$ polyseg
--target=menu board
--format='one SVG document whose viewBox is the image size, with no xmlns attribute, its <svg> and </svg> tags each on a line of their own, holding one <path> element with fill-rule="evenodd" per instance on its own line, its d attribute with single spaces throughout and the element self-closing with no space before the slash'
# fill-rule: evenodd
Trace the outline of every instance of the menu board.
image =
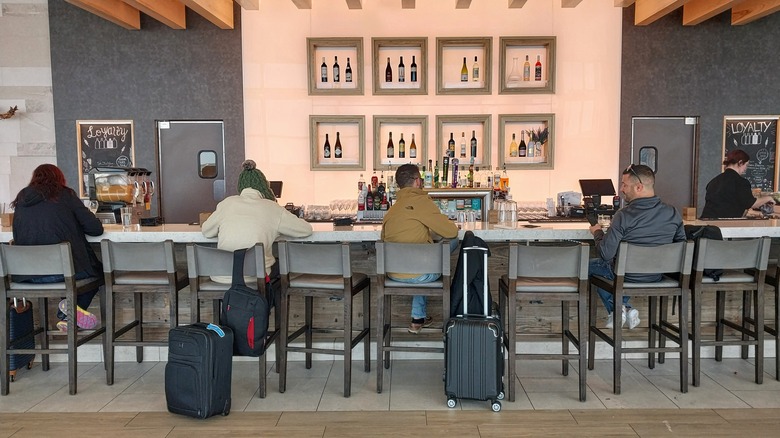
<svg viewBox="0 0 780 438">
<path fill-rule="evenodd" d="M 91 169 L 97 167 L 133 167 L 134 161 L 133 120 L 101 120 L 99 121 L 77 121 L 77 137 L 79 156 L 79 194 L 83 198 L 88 196 L 88 176 Z"/>
<path fill-rule="evenodd" d="M 750 160 L 744 177 L 750 181 L 752 187 L 759 189 L 763 192 L 770 192 L 777 191 L 778 178 L 777 151 L 777 136 L 778 116 L 725 116 L 724 121 L 724 155 L 734 149 L 742 149 L 749 155 Z"/>
</svg>

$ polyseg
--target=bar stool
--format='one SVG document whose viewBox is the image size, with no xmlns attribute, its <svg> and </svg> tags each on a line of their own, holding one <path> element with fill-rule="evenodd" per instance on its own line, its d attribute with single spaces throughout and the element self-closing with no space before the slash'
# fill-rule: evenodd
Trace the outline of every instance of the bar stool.
<svg viewBox="0 0 780 438">
<path fill-rule="evenodd" d="M 3 279 L 0 283 L 0 326 L 2 330 L 0 337 L 0 394 L 9 395 L 9 367 L 8 354 L 42 354 L 42 369 L 47 372 L 50 367 L 49 354 L 68 354 L 69 395 L 77 394 L 77 348 L 101 335 L 106 343 L 105 327 L 87 331 L 80 330 L 76 324 L 76 296 L 93 290 L 103 285 L 103 277 L 90 277 L 76 281 L 70 245 L 67 241 L 59 244 L 32 246 L 0 245 L 0 275 Z M 30 335 L 19 338 L 12 343 L 10 339 L 9 320 L 9 300 L 15 296 L 30 299 L 38 298 L 39 322 L 40 326 Z M 49 347 L 49 337 L 53 335 L 47 330 L 48 318 L 48 298 L 59 300 L 64 296 L 67 303 L 66 309 L 67 321 L 67 345 L 65 349 Z M 12 282 L 12 275 L 63 275 L 64 282 L 40 284 Z M 37 336 L 41 347 L 37 349 L 28 349 L 14 348 L 14 344 L 20 343 L 32 336 Z M 99 289 L 101 318 L 105 321 L 105 297 L 104 288 Z"/>
<path fill-rule="evenodd" d="M 305 352 L 306 368 L 311 369 L 313 353 L 344 355 L 344 397 L 349 397 L 351 393 L 352 350 L 362 339 L 364 346 L 364 372 L 370 372 L 370 280 L 364 273 L 353 273 L 351 267 L 350 248 L 348 243 L 329 244 L 280 241 L 278 245 L 281 280 L 281 299 L 280 303 L 281 325 L 281 348 L 279 389 L 282 394 L 286 390 L 287 352 Z M 313 348 L 312 336 L 315 331 L 319 332 L 325 330 L 313 327 L 313 301 L 314 297 L 340 299 L 344 311 L 343 324 L 335 330 L 343 331 L 343 342 L 341 348 Z M 304 296 L 304 325 L 289 335 L 289 303 L 293 296 Z M 362 328 L 353 337 L 353 298 L 364 290 L 363 298 Z M 301 335 L 305 335 L 305 346 L 291 346 L 292 342 Z"/>
<path fill-rule="evenodd" d="M 444 347 L 433 347 L 402 345 L 393 345 L 392 340 L 392 329 L 402 327 L 392 324 L 392 296 L 411 297 L 417 295 L 442 298 L 442 317 L 446 319 L 450 314 L 450 252 L 448 239 L 433 244 L 397 243 L 376 241 L 377 278 L 377 392 L 381 394 L 383 383 L 383 369 L 390 369 L 390 353 L 394 351 L 403 352 L 423 352 L 444 353 Z M 386 276 L 387 272 L 414 274 L 441 274 L 440 279 L 430 283 L 413 284 L 394 281 Z"/>
<path fill-rule="evenodd" d="M 214 276 L 232 277 L 233 252 L 194 244 L 190 244 L 186 246 L 191 303 L 191 323 L 200 322 L 200 300 L 212 301 L 213 313 L 213 322 L 220 323 L 221 302 L 226 291 L 230 288 L 230 284 L 215 282 L 209 277 Z M 260 242 L 248 249 L 245 257 L 243 273 L 247 277 L 256 277 L 256 282 L 247 282 L 248 286 L 257 290 L 264 295 L 270 304 L 277 302 L 278 289 L 269 291 L 266 286 L 265 277 L 264 247 Z M 275 343 L 276 364 L 278 364 L 280 355 L 279 336 L 279 306 L 275 306 L 274 330 L 269 332 L 265 342 L 266 348 Z M 267 393 L 267 354 L 259 356 L 259 382 L 258 398 L 265 398 Z"/>
<path fill-rule="evenodd" d="M 690 241 L 653 246 L 641 246 L 621 241 L 617 254 L 615 266 L 615 279 L 611 280 L 598 276 L 590 276 L 589 313 L 588 370 L 594 368 L 595 337 L 598 336 L 613 348 L 613 393 L 620 394 L 621 389 L 621 363 L 623 353 L 637 352 L 648 353 L 648 366 L 652 369 L 655 364 L 655 353 L 663 353 L 676 352 L 680 353 L 680 389 L 684 394 L 688 388 L 688 331 L 687 326 L 689 283 L 693 257 L 694 243 Z M 595 287 L 603 289 L 613 295 L 614 302 L 620 305 L 624 295 L 648 297 L 649 314 L 648 341 L 647 347 L 624 347 L 622 329 L 619 316 L 615 320 L 611 337 L 603 330 L 596 327 L 596 319 L 597 307 L 600 301 Z M 678 297 L 678 326 L 676 332 L 654 323 L 657 317 L 657 297 Z M 634 282 L 626 282 L 624 278 L 627 273 L 636 274 L 675 274 L 674 278 L 669 275 L 664 275 L 661 281 L 648 283 Z M 678 347 L 666 347 L 662 342 L 656 347 L 656 333 L 677 343 Z"/>
<path fill-rule="evenodd" d="M 693 313 L 691 335 L 693 342 L 692 350 L 693 386 L 700 386 L 701 346 L 715 346 L 715 360 L 721 362 L 723 346 L 755 346 L 755 382 L 760 385 L 763 380 L 764 332 L 764 289 L 773 287 L 765 284 L 765 279 L 771 241 L 768 237 L 740 240 L 714 240 L 703 238 L 699 239 L 693 279 L 692 305 Z M 706 292 L 716 292 L 716 332 L 714 340 L 702 340 L 702 294 Z M 743 293 L 742 322 L 737 322 L 725 319 L 725 293 L 736 291 Z M 724 271 L 717 282 L 712 278 L 703 275 L 704 269 L 723 269 Z M 724 330 L 726 326 L 740 333 L 740 339 L 724 339 Z M 752 311 L 756 318 L 750 318 L 750 297 L 753 302 Z M 753 329 L 749 327 L 752 323 Z"/>
<path fill-rule="evenodd" d="M 144 340 L 144 326 L 149 324 L 143 317 L 143 295 L 163 292 L 169 308 L 168 329 L 178 326 L 178 291 L 186 287 L 189 282 L 184 272 L 177 272 L 173 241 L 169 240 L 161 242 L 114 242 L 104 238 L 101 242 L 101 249 L 106 289 L 106 328 L 108 332 L 106 347 L 106 379 L 108 385 L 113 385 L 114 378 L 115 346 L 136 346 L 136 361 L 140 364 L 143 360 L 143 346 L 167 346 L 167 335 L 164 339 L 153 341 Z M 117 294 L 132 294 L 134 306 L 134 319 L 118 329 L 115 306 Z M 135 329 L 135 340 L 118 339 L 133 328 Z"/>
<path fill-rule="evenodd" d="M 764 331 L 775 338 L 775 374 L 776 380 L 780 380 L 780 336 L 778 336 L 778 328 L 780 328 L 780 249 L 780 245 L 774 244 L 770 248 L 770 252 L 767 273 L 765 279 L 766 283 L 772 286 L 773 291 L 765 291 L 765 299 L 766 297 L 766 292 L 774 292 L 774 314 L 772 315 L 773 325 L 771 326 L 764 324 Z M 743 358 L 746 358 L 746 354 L 743 354 Z"/>
<path fill-rule="evenodd" d="M 586 359 L 587 349 L 585 343 L 587 331 L 587 294 L 589 246 L 583 243 L 565 246 L 533 246 L 519 245 L 513 242 L 509 244 L 508 274 L 503 275 L 499 280 L 499 305 L 506 316 L 504 341 L 508 352 L 507 380 L 509 401 L 515 401 L 516 359 L 526 360 L 562 360 L 562 375 L 568 376 L 569 360 L 579 360 L 579 401 L 586 401 Z M 561 354 L 516 354 L 517 327 L 517 298 L 528 300 L 561 301 Z M 569 302 L 577 303 L 578 334 L 575 338 L 569 328 Z M 569 341 L 578 349 L 577 353 L 569 355 Z"/>
</svg>

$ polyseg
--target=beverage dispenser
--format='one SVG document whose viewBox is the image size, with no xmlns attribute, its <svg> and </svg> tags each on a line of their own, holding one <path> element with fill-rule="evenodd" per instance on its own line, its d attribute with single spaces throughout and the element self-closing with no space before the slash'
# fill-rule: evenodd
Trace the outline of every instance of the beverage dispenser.
<svg viewBox="0 0 780 438">
<path fill-rule="evenodd" d="M 155 192 L 154 182 L 150 179 L 151 171 L 140 168 L 98 167 L 90 170 L 88 187 L 90 200 L 97 200 L 99 204 L 96 216 L 106 223 L 121 223 L 120 214 L 121 207 L 130 207 L 134 210 L 132 223 L 146 225 L 156 225 L 160 222 L 158 218 L 151 218 L 151 199 Z"/>
</svg>

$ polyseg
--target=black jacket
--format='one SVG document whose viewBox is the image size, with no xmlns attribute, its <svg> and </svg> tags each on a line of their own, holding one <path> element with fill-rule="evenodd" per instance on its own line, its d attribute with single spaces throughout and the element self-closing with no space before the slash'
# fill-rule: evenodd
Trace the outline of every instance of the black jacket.
<svg viewBox="0 0 780 438">
<path fill-rule="evenodd" d="M 727 168 L 723 173 L 715 177 L 708 183 L 706 188 L 705 205 L 701 217 L 704 218 L 738 218 L 743 216 L 745 211 L 753 206 L 756 200 L 752 193 L 750 182 L 732 169 Z"/>
<path fill-rule="evenodd" d="M 462 240 L 456 269 L 451 282 L 451 317 L 463 314 L 463 298 L 464 278 L 463 269 L 464 257 L 468 257 L 466 280 L 468 307 L 468 314 L 481 316 L 484 312 L 483 302 L 485 293 L 483 289 L 485 279 L 488 273 L 484 271 L 483 254 L 491 255 L 489 249 L 484 253 L 482 251 L 464 252 L 466 248 L 473 247 L 488 248 L 484 240 L 474 235 L 472 231 L 467 231 Z M 492 313 L 492 299 L 489 292 L 489 282 L 488 284 L 488 311 Z"/>
<path fill-rule="evenodd" d="M 13 237 L 15 245 L 40 245 L 60 243 L 66 241 L 70 242 L 75 274 L 83 271 L 92 276 L 102 277 L 102 265 L 89 245 L 85 235 L 96 236 L 103 234 L 103 225 L 89 210 L 70 188 L 64 188 L 55 200 L 46 200 L 42 194 L 34 188 L 26 187 L 20 193 L 16 207 L 13 222 Z"/>
</svg>

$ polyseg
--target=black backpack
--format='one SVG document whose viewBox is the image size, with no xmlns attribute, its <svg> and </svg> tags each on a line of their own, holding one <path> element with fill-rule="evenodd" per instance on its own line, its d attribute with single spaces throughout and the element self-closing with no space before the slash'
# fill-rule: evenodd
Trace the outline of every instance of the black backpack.
<svg viewBox="0 0 780 438">
<path fill-rule="evenodd" d="M 684 227 L 687 239 L 698 243 L 698 238 L 706 238 L 716 240 L 722 240 L 722 233 L 718 226 L 708 225 L 703 226 L 699 225 L 685 225 Z M 719 281 L 720 278 L 724 271 L 721 269 L 705 269 L 703 274 L 711 278 L 715 281 Z M 696 245 L 694 253 L 694 259 L 695 261 L 698 254 L 698 245 Z"/>
<path fill-rule="evenodd" d="M 247 249 L 241 249 L 234 252 L 232 284 L 223 297 L 222 307 L 221 324 L 230 327 L 234 334 L 234 343 L 233 354 L 241 356 L 261 356 L 265 350 L 265 342 L 268 330 L 270 309 L 267 299 L 258 291 L 246 286 L 243 277 L 243 266 Z M 263 275 L 263 272 L 258 272 L 258 275 Z"/>
</svg>

